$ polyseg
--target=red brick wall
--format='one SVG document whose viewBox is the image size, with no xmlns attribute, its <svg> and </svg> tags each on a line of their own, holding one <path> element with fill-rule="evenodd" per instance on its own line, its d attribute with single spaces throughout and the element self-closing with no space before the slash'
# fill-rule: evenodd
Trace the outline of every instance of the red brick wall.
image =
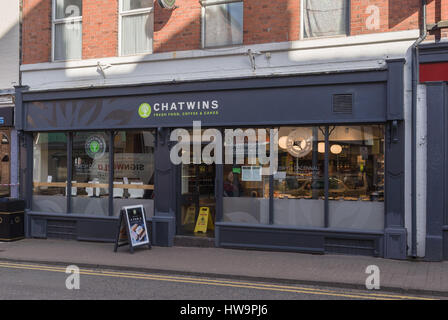
<svg viewBox="0 0 448 320">
<path fill-rule="evenodd" d="M 393 31 L 409 30 L 418 28 L 419 15 L 419 11 L 421 0 L 355 0 L 351 0 L 351 22 L 350 29 L 352 35 Z M 368 11 L 368 6 L 374 6 L 378 7 L 380 11 L 379 20 L 379 29 L 373 29 L 369 30 L 366 23 L 368 18 L 372 15 L 372 11 Z"/>
<path fill-rule="evenodd" d="M 23 64 L 29 64 L 43 62 L 47 62 L 51 60 L 51 0 L 23 0 L 23 14 L 22 37 L 22 58 Z"/>
<path fill-rule="evenodd" d="M 83 20 L 82 24 L 83 42 L 83 48 L 82 55 L 83 59 L 110 57 L 118 55 L 118 0 L 83 0 Z"/>
<path fill-rule="evenodd" d="M 180 51 L 197 49 L 201 47 L 201 6 L 198 0 L 176 0 L 177 9 L 173 10 L 162 9 L 155 0 L 154 9 L 154 27 L 153 50 L 155 52 Z"/>
<path fill-rule="evenodd" d="M 250 44 L 298 40 L 300 32 L 300 0 L 244 0 L 244 44 Z M 178 9 L 172 10 L 161 9 L 155 0 L 154 9 L 154 36 L 153 49 L 154 53 L 197 49 L 201 48 L 201 6 L 198 0 L 177 0 Z M 351 15 L 350 29 L 351 35 L 414 29 L 418 28 L 420 0 L 351 0 Z M 83 0 L 83 59 L 118 56 L 118 0 Z M 51 0 L 24 0 L 23 37 L 23 64 L 51 61 Z M 448 19 L 448 0 L 428 0 L 428 23 L 443 19 Z M 366 25 L 366 21 L 370 14 L 366 10 L 372 4 L 380 9 L 380 21 L 378 29 L 369 30 Z M 430 39 L 448 36 L 448 29 L 431 35 Z"/>
<path fill-rule="evenodd" d="M 448 0 L 428 0 L 428 4 L 427 13 L 428 23 L 433 23 L 437 21 L 444 20 L 448 20 Z M 435 32 L 431 32 L 430 40 L 444 38 L 448 37 L 448 29 L 443 29 Z"/>
<path fill-rule="evenodd" d="M 300 0 L 244 0 L 244 16 L 243 20 L 244 36 L 243 40 L 245 44 L 250 44 L 274 42 L 279 42 L 295 40 L 299 39 L 300 31 Z"/>
</svg>

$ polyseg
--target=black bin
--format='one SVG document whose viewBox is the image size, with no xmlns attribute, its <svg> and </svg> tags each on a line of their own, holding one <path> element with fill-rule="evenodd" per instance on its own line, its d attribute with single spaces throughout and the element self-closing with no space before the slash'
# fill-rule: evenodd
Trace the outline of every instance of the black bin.
<svg viewBox="0 0 448 320">
<path fill-rule="evenodd" d="M 24 216 L 25 202 L 22 200 L 6 198 L 0 198 L 0 241 L 14 241 L 19 240 L 24 238 Z"/>
</svg>

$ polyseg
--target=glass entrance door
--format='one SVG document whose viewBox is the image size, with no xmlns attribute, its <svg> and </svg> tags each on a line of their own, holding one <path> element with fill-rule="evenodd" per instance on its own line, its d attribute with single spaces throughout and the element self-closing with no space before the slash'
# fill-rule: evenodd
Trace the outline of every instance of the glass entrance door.
<svg viewBox="0 0 448 320">
<path fill-rule="evenodd" d="M 177 219 L 178 230 L 178 234 L 183 235 L 206 237 L 214 237 L 214 227 L 216 211 L 215 196 L 215 183 L 216 169 L 215 164 L 181 164 L 181 184 L 180 207 L 180 212 Z"/>
</svg>

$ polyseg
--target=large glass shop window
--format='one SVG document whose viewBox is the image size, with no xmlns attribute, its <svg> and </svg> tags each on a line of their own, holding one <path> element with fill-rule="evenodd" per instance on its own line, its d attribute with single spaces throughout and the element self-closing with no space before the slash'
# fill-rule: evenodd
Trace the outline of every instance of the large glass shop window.
<svg viewBox="0 0 448 320">
<path fill-rule="evenodd" d="M 269 163 L 263 164 L 259 156 L 269 156 L 269 145 L 270 133 L 269 129 L 242 129 L 253 138 L 244 137 L 244 140 L 239 140 L 236 137 L 233 142 L 233 164 L 224 164 L 223 169 L 223 221 L 228 222 L 248 223 L 257 224 L 269 224 Z M 225 141 L 225 150 L 231 141 Z M 248 156 L 250 152 L 253 156 Z"/>
<path fill-rule="evenodd" d="M 109 185 L 109 136 L 107 132 L 75 132 L 73 136 L 72 161 L 72 212 L 93 215 L 109 215 L 108 209 Z"/>
<path fill-rule="evenodd" d="M 324 227 L 324 205 L 325 195 L 324 191 L 325 179 L 324 175 L 325 131 L 325 127 L 279 127 L 278 168 L 277 172 L 274 176 L 274 224 L 298 226 Z"/>
<path fill-rule="evenodd" d="M 130 205 L 143 204 L 147 216 L 153 216 L 154 212 L 154 163 L 155 131 L 119 131 L 114 138 L 114 186 L 113 190 L 114 204 L 114 215 L 118 216 L 121 207 Z"/>
<path fill-rule="evenodd" d="M 66 188 L 67 182 L 67 137 L 65 133 L 36 133 L 34 136 L 33 151 L 33 188 L 32 211 L 42 212 L 65 213 L 67 210 Z"/>
<path fill-rule="evenodd" d="M 385 146 L 383 125 L 366 125 L 362 126 L 335 126 L 329 128 L 329 140 L 330 144 L 329 161 L 329 227 L 380 230 L 384 229 L 384 152 Z"/>
</svg>

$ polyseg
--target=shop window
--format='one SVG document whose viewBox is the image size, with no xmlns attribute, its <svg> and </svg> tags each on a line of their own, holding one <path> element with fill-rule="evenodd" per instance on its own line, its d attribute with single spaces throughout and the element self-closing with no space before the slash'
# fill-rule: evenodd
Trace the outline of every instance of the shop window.
<svg viewBox="0 0 448 320">
<path fill-rule="evenodd" d="M 53 24 L 52 22 L 53 30 L 53 60 L 66 60 L 81 59 L 82 55 L 82 0 L 53 0 Z"/>
<path fill-rule="evenodd" d="M 307 38 L 322 37 L 338 35 L 347 35 L 349 31 L 349 15 L 350 9 L 349 0 L 302 0 L 302 22 L 303 38 Z"/>
<path fill-rule="evenodd" d="M 269 141 L 270 133 L 269 129 L 244 129 L 245 133 L 249 134 L 252 138 L 243 137 L 242 140 L 234 139 L 233 146 L 230 150 L 233 149 L 233 164 L 223 164 L 223 222 L 230 222 L 247 223 L 258 224 L 269 224 L 269 163 L 262 163 L 265 161 L 260 161 L 260 146 L 264 146 L 265 154 L 261 155 L 269 158 Z M 229 141 L 225 141 L 226 157 L 229 151 L 228 147 Z M 264 134 L 260 134 L 263 130 Z"/>
<path fill-rule="evenodd" d="M 152 52 L 154 23 L 153 0 L 120 0 L 120 42 L 120 55 L 132 55 Z"/>
<path fill-rule="evenodd" d="M 114 137 L 114 185 L 113 192 L 114 202 L 114 215 L 117 216 L 121 208 L 125 206 L 140 204 L 144 206 L 147 217 L 153 216 L 154 208 L 154 174 L 155 170 L 154 165 L 155 135 L 155 131 L 119 131 Z"/>
<path fill-rule="evenodd" d="M 105 132 L 77 132 L 73 134 L 72 161 L 72 188 L 71 192 L 72 206 L 72 212 L 93 215 L 109 215 L 108 206 L 109 208 L 109 135 Z"/>
<path fill-rule="evenodd" d="M 201 2 L 203 6 L 203 17 L 202 21 L 203 31 L 203 47 L 214 47 L 236 45 L 243 43 L 243 1 L 220 1 L 208 0 Z"/>
<path fill-rule="evenodd" d="M 33 194 L 32 207 L 33 211 L 44 212 L 65 213 L 67 209 L 66 189 L 67 185 L 67 138 L 65 133 L 38 133 L 34 135 L 33 152 Z"/>
<path fill-rule="evenodd" d="M 324 184 L 325 178 L 324 171 L 325 165 L 324 160 L 325 148 L 324 127 L 279 127 L 279 134 L 278 161 L 278 170 L 274 177 L 274 224 L 319 227 L 324 227 L 324 205 L 325 199 Z"/>
<path fill-rule="evenodd" d="M 384 152 L 385 148 L 384 135 L 384 125 L 360 125 L 358 126 L 314 126 L 310 127 L 292 126 L 266 129 L 266 132 L 273 129 L 278 129 L 278 144 L 277 155 L 277 166 L 272 175 L 269 171 L 269 164 L 261 165 L 258 152 L 256 158 L 251 160 L 247 154 L 251 144 L 257 144 L 258 148 L 262 141 L 244 138 L 243 151 L 237 149 L 238 141 L 235 145 L 233 164 L 223 164 L 223 222 L 282 225 L 288 226 L 368 230 L 384 230 Z M 240 164 L 237 158 L 240 152 L 244 153 L 244 161 Z M 272 146 L 266 138 L 267 154 Z M 270 164 L 275 163 L 270 156 Z M 225 145 L 229 143 L 226 136 Z M 268 189 L 271 184 L 273 189 Z"/>
<path fill-rule="evenodd" d="M 329 140 L 330 144 L 329 161 L 329 177 L 330 181 L 329 198 L 329 227 L 341 228 L 370 229 L 380 230 L 384 229 L 384 125 L 366 125 L 364 126 L 337 126 L 329 128 Z"/>
</svg>

